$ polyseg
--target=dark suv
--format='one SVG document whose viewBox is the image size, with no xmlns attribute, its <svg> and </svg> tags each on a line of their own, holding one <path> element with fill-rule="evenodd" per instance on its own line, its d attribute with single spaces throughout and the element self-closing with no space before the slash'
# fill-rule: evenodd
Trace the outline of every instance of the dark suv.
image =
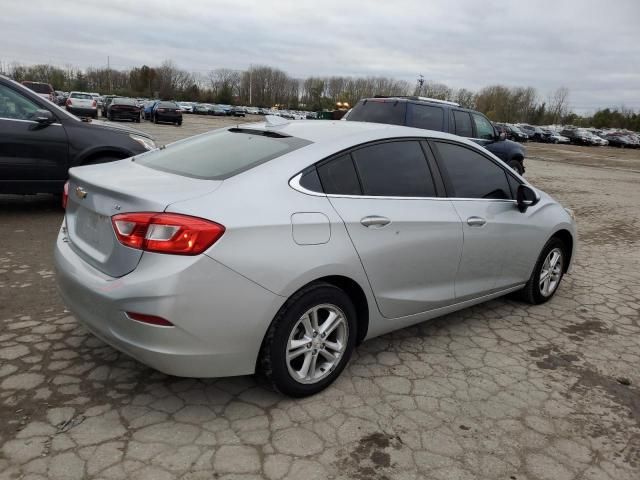
<svg viewBox="0 0 640 480">
<path fill-rule="evenodd" d="M 0 76 L 0 193 L 30 194 L 35 193 L 62 193 L 63 186 L 68 177 L 69 168 L 82 165 L 107 162 L 129 157 L 156 148 L 152 137 L 140 131 L 99 121 L 83 121 L 56 105 L 42 98 L 36 93 L 4 76 Z"/>
<path fill-rule="evenodd" d="M 498 133 L 489 120 L 481 113 L 460 107 L 457 103 L 414 96 L 410 97 L 377 97 L 360 100 L 353 108 L 346 117 L 346 121 L 360 121 L 400 125 L 446 132 L 469 138 L 482 146 L 505 162 L 519 174 L 523 174 L 525 170 L 524 164 L 525 150 L 520 144 L 506 139 Z"/>
</svg>

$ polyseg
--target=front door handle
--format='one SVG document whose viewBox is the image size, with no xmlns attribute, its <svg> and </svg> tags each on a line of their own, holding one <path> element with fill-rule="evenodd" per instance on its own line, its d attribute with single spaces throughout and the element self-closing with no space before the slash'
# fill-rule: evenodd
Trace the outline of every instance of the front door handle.
<svg viewBox="0 0 640 480">
<path fill-rule="evenodd" d="M 392 221 L 388 218 L 379 216 L 372 215 L 374 216 L 369 216 L 362 218 L 360 222 L 363 226 L 373 228 L 380 228 L 385 226 Z"/>
<path fill-rule="evenodd" d="M 467 219 L 467 223 L 469 226 L 476 227 L 480 227 L 485 225 L 486 224 L 486 220 L 485 219 L 480 217 L 472 216 Z"/>
</svg>

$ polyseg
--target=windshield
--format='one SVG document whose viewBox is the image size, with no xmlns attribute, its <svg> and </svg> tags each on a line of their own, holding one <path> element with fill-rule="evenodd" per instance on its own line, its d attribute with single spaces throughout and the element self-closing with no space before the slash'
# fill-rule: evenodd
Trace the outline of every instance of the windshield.
<svg viewBox="0 0 640 480">
<path fill-rule="evenodd" d="M 138 158 L 137 162 L 150 168 L 189 177 L 212 180 L 224 180 L 244 171 L 308 145 L 309 141 L 294 137 L 287 137 L 271 131 L 232 128 L 215 131 L 173 143 L 163 149 L 158 149 Z"/>
</svg>

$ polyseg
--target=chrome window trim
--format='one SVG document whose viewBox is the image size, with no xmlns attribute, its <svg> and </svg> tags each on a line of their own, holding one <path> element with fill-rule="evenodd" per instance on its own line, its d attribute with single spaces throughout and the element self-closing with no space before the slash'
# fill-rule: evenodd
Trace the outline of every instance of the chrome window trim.
<svg viewBox="0 0 640 480">
<path fill-rule="evenodd" d="M 494 199 L 472 198 L 442 197 L 410 197 L 388 196 L 347 195 L 333 194 L 327 194 L 319 192 L 311 191 L 300 185 L 300 180 L 304 172 L 300 172 L 289 180 L 289 186 L 293 189 L 301 193 L 308 195 L 320 197 L 335 198 L 360 199 L 367 199 L 374 200 L 378 199 L 387 200 L 427 200 L 450 201 L 478 201 L 489 202 L 512 203 L 516 204 L 518 202 L 513 199 Z"/>
<path fill-rule="evenodd" d="M 0 117 L 0 120 L 13 121 L 18 122 L 29 123 L 38 124 L 38 122 L 31 120 L 22 119 L 18 119 L 6 117 Z M 55 123 L 48 124 L 48 126 L 62 126 L 62 124 L 57 122 Z"/>
</svg>

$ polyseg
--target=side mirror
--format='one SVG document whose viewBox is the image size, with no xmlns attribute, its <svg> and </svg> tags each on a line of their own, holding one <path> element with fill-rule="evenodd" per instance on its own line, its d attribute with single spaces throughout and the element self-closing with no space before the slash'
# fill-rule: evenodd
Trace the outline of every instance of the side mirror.
<svg viewBox="0 0 640 480">
<path fill-rule="evenodd" d="M 520 212 L 524 212 L 530 207 L 536 205 L 540 201 L 540 197 L 536 191 L 531 187 L 527 185 L 519 184 L 517 191 L 517 202 L 518 208 Z"/>
<path fill-rule="evenodd" d="M 54 122 L 54 117 L 52 113 L 48 110 L 42 109 L 37 109 L 30 117 L 30 119 L 42 125 L 48 125 Z"/>
</svg>

